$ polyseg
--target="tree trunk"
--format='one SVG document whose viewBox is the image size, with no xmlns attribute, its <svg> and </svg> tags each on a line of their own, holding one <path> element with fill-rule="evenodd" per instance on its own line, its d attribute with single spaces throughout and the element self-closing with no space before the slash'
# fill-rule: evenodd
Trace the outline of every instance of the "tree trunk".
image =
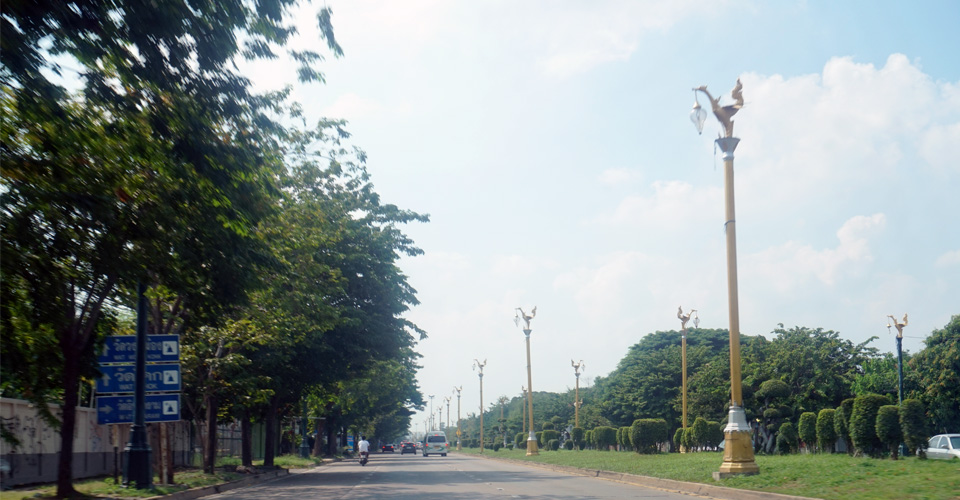
<svg viewBox="0 0 960 500">
<path fill-rule="evenodd" d="M 204 463 L 204 472 L 210 474 L 214 473 L 217 450 L 217 424 L 218 402 L 215 396 L 209 394 L 205 397 L 206 415 L 206 441 Z"/>
<path fill-rule="evenodd" d="M 252 427 L 249 414 L 249 410 L 245 410 L 240 423 L 241 425 L 241 457 L 242 465 L 246 467 L 252 467 Z"/>
<path fill-rule="evenodd" d="M 336 456 L 336 441 L 334 431 L 334 426 L 332 421 L 328 421 L 326 425 L 327 439 L 327 456 L 332 457 Z"/>
<path fill-rule="evenodd" d="M 78 400 L 77 388 L 79 381 L 79 353 L 72 352 L 66 345 L 64 351 L 63 383 L 64 393 L 64 400 L 61 408 L 62 418 L 60 431 L 61 441 L 61 449 L 58 459 L 57 487 L 56 494 L 58 498 L 68 498 L 78 495 L 72 484 L 72 465 L 74 449 L 74 435 L 76 423 L 76 407 Z M 72 332 L 65 334 L 72 336 Z"/>
<path fill-rule="evenodd" d="M 277 440 L 277 427 L 276 416 L 279 406 L 279 397 L 275 395 L 271 397 L 269 409 L 265 421 L 265 436 L 264 467 L 273 467 L 276 450 Z"/>
<path fill-rule="evenodd" d="M 323 448 L 322 445 L 322 433 L 321 420 L 316 420 L 315 435 L 314 445 L 312 451 L 312 456 L 321 456 Z"/>
</svg>

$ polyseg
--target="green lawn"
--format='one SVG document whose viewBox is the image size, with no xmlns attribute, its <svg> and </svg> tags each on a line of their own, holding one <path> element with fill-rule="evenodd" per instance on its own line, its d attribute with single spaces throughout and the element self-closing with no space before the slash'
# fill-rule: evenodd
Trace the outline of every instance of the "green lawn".
<svg viewBox="0 0 960 500">
<path fill-rule="evenodd" d="M 542 451 L 536 457 L 527 457 L 524 450 L 501 450 L 497 452 L 485 448 L 484 455 L 593 469 L 605 470 L 684 481 L 714 484 L 731 487 L 826 499 L 881 500 L 889 499 L 936 500 L 960 499 L 960 460 L 922 460 L 911 458 L 897 461 L 850 457 L 844 454 L 810 454 L 779 456 L 757 456 L 756 461 L 760 469 L 759 475 L 726 479 L 718 482 L 712 479 L 712 473 L 718 470 L 723 460 L 721 453 L 711 452 L 680 454 L 641 455 L 628 452 L 574 451 Z M 479 449 L 465 449 L 461 452 L 477 454 Z"/>
</svg>

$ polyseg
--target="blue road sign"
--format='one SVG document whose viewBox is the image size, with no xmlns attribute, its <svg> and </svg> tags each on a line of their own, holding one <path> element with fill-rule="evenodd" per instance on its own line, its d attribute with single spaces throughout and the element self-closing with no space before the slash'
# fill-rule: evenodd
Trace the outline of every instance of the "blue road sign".
<svg viewBox="0 0 960 500">
<path fill-rule="evenodd" d="M 97 408 L 98 424 L 108 424 L 133 423 L 135 405 L 134 396 L 97 396 Z M 145 396 L 145 422 L 167 422 L 180 420 L 180 394 L 152 394 Z"/>
<path fill-rule="evenodd" d="M 108 363 L 134 363 L 136 359 L 136 336 L 131 334 L 126 336 L 107 336 L 101 355 L 97 358 L 101 364 Z M 179 362 L 179 335 L 148 335 L 146 345 L 146 362 Z"/>
<path fill-rule="evenodd" d="M 135 382 L 136 378 L 135 365 L 102 365 L 101 370 L 103 375 L 97 379 L 96 390 L 99 394 L 130 393 L 135 392 Z M 179 392 L 181 389 L 180 364 L 147 364 L 145 366 L 146 392 Z"/>
</svg>

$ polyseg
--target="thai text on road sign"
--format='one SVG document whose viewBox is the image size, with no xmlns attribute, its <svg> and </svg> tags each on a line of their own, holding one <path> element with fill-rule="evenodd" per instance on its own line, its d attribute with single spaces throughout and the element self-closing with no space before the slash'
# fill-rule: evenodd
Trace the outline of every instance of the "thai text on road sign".
<svg viewBox="0 0 960 500">
<path fill-rule="evenodd" d="M 136 336 L 131 334 L 126 336 L 107 336 L 103 350 L 98 358 L 100 363 L 134 363 L 136 359 Z M 146 345 L 146 362 L 179 362 L 179 335 L 148 335 Z"/>
<path fill-rule="evenodd" d="M 134 365 L 104 365 L 100 367 L 102 374 L 97 380 L 96 392 L 101 394 L 124 393 L 134 393 L 136 386 L 136 373 Z M 181 390 L 180 364 L 146 364 L 145 369 L 145 392 L 176 392 Z"/>
<path fill-rule="evenodd" d="M 97 410 L 98 424 L 134 423 L 134 396 L 103 396 L 97 397 Z M 145 422 L 167 422 L 180 420 L 180 394 L 152 394 L 145 396 Z"/>
</svg>

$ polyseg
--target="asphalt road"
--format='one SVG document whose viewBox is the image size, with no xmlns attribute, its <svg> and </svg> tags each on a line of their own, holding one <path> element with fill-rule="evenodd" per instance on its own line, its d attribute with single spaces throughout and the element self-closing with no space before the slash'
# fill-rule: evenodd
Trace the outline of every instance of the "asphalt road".
<svg viewBox="0 0 960 500">
<path fill-rule="evenodd" d="M 465 455 L 451 454 L 446 457 L 374 453 L 366 466 L 360 466 L 356 460 L 343 461 L 296 473 L 270 482 L 206 497 L 211 500 L 289 500 L 362 500 L 366 499 L 431 500 L 487 499 L 493 498 L 516 499 L 633 499 L 690 500 L 697 497 L 595 478 L 569 475 Z"/>
</svg>

